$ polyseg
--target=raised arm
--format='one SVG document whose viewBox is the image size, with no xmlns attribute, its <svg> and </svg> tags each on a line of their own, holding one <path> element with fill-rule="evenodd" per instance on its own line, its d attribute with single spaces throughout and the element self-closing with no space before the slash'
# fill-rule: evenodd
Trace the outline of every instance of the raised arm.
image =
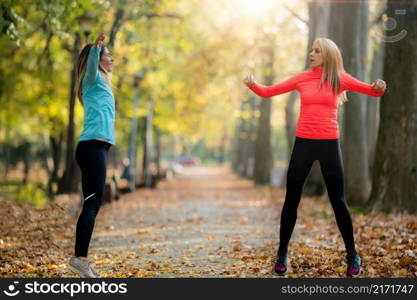
<svg viewBox="0 0 417 300">
<path fill-rule="evenodd" d="M 342 74 L 341 78 L 342 86 L 342 91 L 346 90 L 360 93 L 368 95 L 374 97 L 380 97 L 384 94 L 386 86 L 385 82 L 382 80 L 378 80 L 371 85 L 367 83 L 361 81 L 352 76 L 352 75 L 345 73 L 346 74 Z"/>
<path fill-rule="evenodd" d="M 252 75 L 245 79 L 245 83 L 254 93 L 263 98 L 267 98 L 285 93 L 297 89 L 296 85 L 299 81 L 300 75 L 298 74 L 280 83 L 270 86 L 266 86 L 259 84 L 253 79 Z"/>
<path fill-rule="evenodd" d="M 90 49 L 86 68 L 85 80 L 89 82 L 89 83 L 93 83 L 96 81 L 98 74 L 98 69 L 100 61 L 100 53 L 102 50 L 103 42 L 105 38 L 105 34 L 101 34 L 96 40 L 94 44 Z"/>
</svg>

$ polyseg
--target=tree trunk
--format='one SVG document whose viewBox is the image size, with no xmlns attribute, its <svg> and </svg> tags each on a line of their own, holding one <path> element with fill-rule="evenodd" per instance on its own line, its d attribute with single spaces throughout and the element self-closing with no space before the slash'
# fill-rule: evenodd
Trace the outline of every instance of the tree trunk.
<svg viewBox="0 0 417 300">
<path fill-rule="evenodd" d="M 366 120 L 365 116 L 366 102 L 366 96 L 356 93 L 348 93 L 348 102 L 344 104 L 344 125 L 342 146 L 344 154 L 343 156 L 345 175 L 346 189 L 346 199 L 349 204 L 354 205 L 364 205 L 369 197 L 370 189 L 370 181 L 368 165 L 368 155 L 366 135 Z M 367 49 L 366 35 L 368 31 L 363 29 L 368 27 L 368 5 L 366 1 L 360 1 L 332 3 L 332 15 L 330 35 L 340 48 L 344 59 L 344 64 L 346 71 L 361 80 L 365 80 L 365 66 L 364 61 L 366 57 Z"/>
<path fill-rule="evenodd" d="M 388 212 L 397 212 L 405 210 L 413 213 L 417 212 L 417 93 L 417 0 L 402 1 L 389 0 L 387 10 L 388 17 L 393 18 L 398 22 L 396 28 L 407 35 L 403 35 L 387 32 L 383 39 L 387 41 L 385 48 L 384 79 L 387 83 L 388 89 L 382 98 L 380 106 L 380 121 L 373 177 L 373 187 L 369 205 L 374 210 Z M 405 14 L 399 16 L 395 15 L 398 10 L 404 10 Z"/>
<path fill-rule="evenodd" d="M 255 149 L 254 172 L 253 178 L 256 184 L 270 184 L 270 174 L 273 167 L 271 140 L 271 98 L 261 99 L 260 108 L 260 113 L 257 130 Z M 272 85 L 274 78 L 273 70 L 274 58 L 275 57 L 273 43 L 270 43 L 273 45 L 268 45 L 266 65 L 264 67 L 264 80 L 267 85 Z"/>
<path fill-rule="evenodd" d="M 151 187 L 153 183 L 152 182 L 152 171 L 151 166 L 153 154 L 153 116 L 153 100 L 151 97 L 148 101 L 147 106 L 148 112 L 146 117 L 145 136 L 143 164 L 143 181 L 146 187 Z"/>
<path fill-rule="evenodd" d="M 253 178 L 254 173 L 255 151 L 256 133 L 256 129 L 258 121 L 259 105 L 260 105 L 259 101 L 256 101 L 256 97 L 254 95 L 250 95 L 248 102 L 247 113 L 248 113 L 246 123 L 246 131 L 245 133 L 246 137 L 243 144 L 243 150 L 244 148 L 243 157 L 243 165 L 242 176 L 246 178 Z"/>
<path fill-rule="evenodd" d="M 157 178 L 161 178 L 162 173 L 161 166 L 161 131 L 159 128 L 155 127 L 155 132 L 156 138 L 155 136 L 156 144 L 156 148 L 155 163 L 157 175 Z"/>
<path fill-rule="evenodd" d="M 109 36 L 109 41 L 107 45 L 111 51 L 114 51 L 115 42 L 117 33 L 119 32 L 124 20 L 126 3 L 126 0 L 121 0 L 118 6 L 117 10 L 115 10 L 114 17 Z M 109 153 L 109 157 L 111 157 L 111 164 L 114 170 L 117 168 L 116 162 L 117 160 L 117 147 L 111 147 Z M 116 91 L 120 91 L 125 78 L 125 76 L 122 72 L 118 79 L 118 82 L 116 86 Z M 126 66 L 128 60 L 125 56 L 120 61 Z M 115 94 L 115 110 L 118 111 L 118 102 Z M 131 189 L 131 183 L 129 180 L 129 186 Z"/>
<path fill-rule="evenodd" d="M 250 95 L 248 99 L 241 103 L 240 112 L 240 117 L 238 123 L 237 129 L 236 129 L 234 146 L 232 164 L 233 170 L 242 177 L 248 178 L 252 178 L 253 174 L 254 154 L 254 130 L 256 126 L 256 99 L 254 95 Z"/>
<path fill-rule="evenodd" d="M 53 188 L 54 184 L 58 183 L 59 177 L 59 171 L 62 153 L 62 145 L 64 137 L 63 131 L 62 133 L 61 131 L 58 137 L 50 136 L 49 138 L 50 150 L 52 158 L 52 170 L 50 171 L 50 175 L 48 181 L 48 192 L 51 197 L 52 197 L 55 192 Z"/>
<path fill-rule="evenodd" d="M 242 100 L 240 107 L 240 116 L 235 130 L 234 145 L 233 153 L 232 158 L 232 168 L 235 173 L 239 174 L 239 168 L 242 163 L 242 145 L 243 139 L 241 135 L 243 130 L 243 125 L 244 119 L 243 120 L 244 109 L 245 104 Z"/>
<path fill-rule="evenodd" d="M 113 23 L 110 31 L 109 40 L 108 46 L 112 49 L 114 46 L 116 38 L 116 36 L 122 25 L 123 19 L 125 14 L 125 10 L 126 0 L 122 0 L 117 10 L 115 11 Z"/>
<path fill-rule="evenodd" d="M 218 161 L 219 164 L 223 164 L 225 160 L 225 148 L 227 140 L 227 134 L 228 133 L 224 132 L 222 137 L 221 140 L 219 148 Z"/>
<path fill-rule="evenodd" d="M 78 184 L 80 177 L 80 172 L 76 164 L 74 154 L 75 146 L 74 135 L 75 131 L 74 116 L 74 110 L 75 106 L 76 96 L 74 89 L 76 81 L 77 74 L 76 67 L 78 56 L 80 52 L 81 44 L 81 37 L 79 33 L 76 33 L 75 35 L 73 51 L 73 66 L 71 74 L 70 96 L 69 99 L 69 118 L 67 134 L 66 155 L 66 159 L 64 172 L 62 177 L 58 185 L 58 189 L 57 193 L 70 193 L 77 192 L 78 188 Z"/>
<path fill-rule="evenodd" d="M 367 109 L 367 132 L 369 159 L 369 166 L 370 174 L 372 174 L 375 156 L 375 152 L 379 123 L 380 103 L 380 99 L 376 99 L 373 97 L 368 96 Z M 384 61 L 384 53 L 385 43 L 381 42 L 376 44 L 373 52 L 372 66 L 369 81 L 372 81 L 382 77 Z"/>
<path fill-rule="evenodd" d="M 62 145 L 64 137 L 64 135 L 62 131 L 57 138 L 52 136 L 50 138 L 50 144 L 52 156 L 53 168 L 51 174 L 52 182 L 57 183 L 59 179 L 58 174 L 61 161 L 62 151 Z"/>
<path fill-rule="evenodd" d="M 137 146 L 137 142 L 136 137 L 137 139 L 138 123 L 138 107 L 140 95 L 140 86 L 136 86 L 136 92 L 134 97 L 133 106 L 133 116 L 131 126 L 131 133 L 130 140 L 128 158 L 129 156 L 128 177 L 128 183 L 130 191 L 135 190 L 136 186 L 136 166 Z"/>
<path fill-rule="evenodd" d="M 11 149 L 10 144 L 11 139 L 10 134 L 10 124 L 8 116 L 8 115 L 5 111 L 5 136 L 4 147 L 5 155 L 4 153 L 5 161 L 4 170 L 3 177 L 4 175 L 4 180 L 7 181 L 8 173 L 9 173 L 10 163 Z"/>
<path fill-rule="evenodd" d="M 31 144 L 29 142 L 25 142 L 20 146 L 23 156 L 24 172 L 23 180 L 23 184 L 24 184 L 28 183 L 29 179 L 30 165 L 31 160 L 30 159 L 31 157 L 30 152 L 31 148 Z"/>
</svg>

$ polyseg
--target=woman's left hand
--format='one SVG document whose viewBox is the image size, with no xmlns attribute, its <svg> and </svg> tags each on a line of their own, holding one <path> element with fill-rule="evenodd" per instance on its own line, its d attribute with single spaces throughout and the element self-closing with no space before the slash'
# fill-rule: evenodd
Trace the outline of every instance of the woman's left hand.
<svg viewBox="0 0 417 300">
<path fill-rule="evenodd" d="M 103 45 L 103 41 L 105 40 L 106 36 L 105 37 L 104 33 L 101 33 L 97 38 L 94 44 L 94 45 L 96 49 L 100 49 Z"/>
<path fill-rule="evenodd" d="M 373 89 L 374 87 L 375 92 L 381 92 L 386 90 L 386 82 L 380 79 L 377 79 L 372 85 Z"/>
</svg>

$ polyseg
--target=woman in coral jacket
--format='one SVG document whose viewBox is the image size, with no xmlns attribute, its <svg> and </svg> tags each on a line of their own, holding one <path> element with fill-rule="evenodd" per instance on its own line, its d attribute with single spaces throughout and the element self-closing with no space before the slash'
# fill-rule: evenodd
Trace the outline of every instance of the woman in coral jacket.
<svg viewBox="0 0 417 300">
<path fill-rule="evenodd" d="M 288 169 L 285 201 L 281 212 L 280 231 L 280 243 L 274 270 L 281 275 L 287 271 L 288 265 L 288 244 L 296 223 L 297 211 L 301 196 L 304 183 L 315 160 L 319 161 L 328 192 L 330 201 L 335 213 L 337 223 L 345 244 L 347 254 L 345 258 L 347 265 L 347 276 L 357 276 L 360 272 L 360 258 L 355 249 L 352 221 L 351 216 L 344 197 L 344 175 L 339 140 L 339 131 L 337 119 L 337 108 L 346 101 L 346 91 L 352 91 L 380 98 L 385 93 L 386 83 L 382 80 L 376 80 L 372 85 L 362 82 L 345 72 L 341 52 L 334 42 L 326 38 L 319 38 L 314 41 L 310 54 L 310 69 L 300 73 L 280 83 L 270 86 L 265 86 L 257 83 L 251 74 L 243 81 L 256 95 L 266 98 L 296 90 L 301 93 L 301 106 L 300 115 L 296 130 L 296 137 Z"/>
</svg>

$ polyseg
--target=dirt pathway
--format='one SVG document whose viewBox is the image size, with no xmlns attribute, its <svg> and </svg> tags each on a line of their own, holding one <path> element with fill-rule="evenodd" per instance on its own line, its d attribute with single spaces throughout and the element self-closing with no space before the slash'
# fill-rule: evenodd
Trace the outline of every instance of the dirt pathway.
<svg viewBox="0 0 417 300">
<path fill-rule="evenodd" d="M 142 189 L 122 197 L 119 201 L 103 206 L 98 217 L 89 255 L 103 277 L 274 277 L 272 270 L 279 239 L 280 213 L 284 199 L 284 190 L 253 186 L 251 181 L 238 178 L 225 167 L 192 167 L 172 179 L 161 182 L 157 189 L 152 190 Z M 77 215 L 75 211 L 79 201 L 79 195 L 74 195 L 68 208 L 58 202 L 35 208 L 27 204 L 3 200 L 0 218 L 0 277 L 75 277 L 67 268 L 68 258 L 73 254 L 75 227 Z M 361 255 L 363 270 L 361 277 L 417 277 L 417 216 L 413 214 L 365 214 L 352 213 L 357 252 Z M 289 254 L 292 270 L 285 276 L 292 277 L 345 277 L 344 246 L 330 205 L 325 198 L 304 198 L 299 205 L 297 222 L 289 247 Z"/>
<path fill-rule="evenodd" d="M 279 237 L 279 217 L 285 191 L 266 187 L 255 187 L 251 181 L 238 178 L 226 168 L 216 167 L 193 167 L 186 169 L 172 180 L 162 182 L 156 190 L 141 190 L 125 196 L 122 200 L 106 206 L 100 211 L 90 253 L 95 260 L 99 269 L 109 276 L 203 277 L 244 276 L 253 277 L 274 275 L 271 271 Z M 297 223 L 292 240 L 292 247 L 296 247 L 298 254 L 304 256 L 294 265 L 297 269 L 312 266 L 305 256 L 321 250 L 322 255 L 326 250 L 343 253 L 343 248 L 338 236 L 331 236 L 338 234 L 336 226 L 327 233 L 327 242 L 335 242 L 330 248 L 322 242 L 326 232 L 319 232 L 320 223 L 332 223 L 328 214 L 333 212 L 315 208 L 321 205 L 319 199 L 304 198 L 300 205 Z M 338 271 L 343 273 L 344 269 L 339 258 L 341 267 Z M 338 276 L 332 269 L 329 273 Z"/>
</svg>

